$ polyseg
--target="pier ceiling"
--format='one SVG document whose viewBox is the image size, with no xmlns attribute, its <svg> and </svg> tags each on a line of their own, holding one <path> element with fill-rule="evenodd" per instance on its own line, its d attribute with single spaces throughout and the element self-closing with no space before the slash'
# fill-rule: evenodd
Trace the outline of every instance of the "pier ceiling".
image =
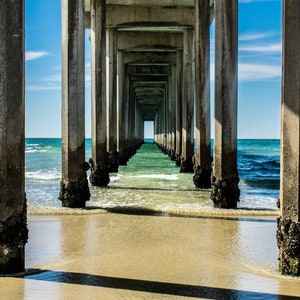
<svg viewBox="0 0 300 300">
<path fill-rule="evenodd" d="M 136 62 L 127 65 L 129 79 L 129 83 L 138 107 L 140 109 L 143 120 L 148 121 L 153 121 L 158 113 L 163 107 L 167 96 L 167 92 L 169 72 L 169 64 L 165 63 L 153 63 Z"/>
<path fill-rule="evenodd" d="M 194 5 L 194 0 L 107 0 L 106 3 L 108 5 L 127 5 L 127 6 L 131 5 L 152 6 L 159 6 L 166 7 L 164 6 L 171 7 L 185 7 L 185 6 L 189 7 L 193 7 Z M 86 0 L 85 3 L 86 7 L 86 11 L 90 11 L 90 0 Z M 214 0 L 210 0 L 210 5 L 213 6 L 214 4 Z"/>
<path fill-rule="evenodd" d="M 115 1 L 111 0 L 106 2 L 106 28 L 116 27 L 122 24 L 145 23 L 150 22 L 154 24 L 157 23 L 163 23 L 176 24 L 176 26 L 172 25 L 168 28 L 167 26 L 157 24 L 157 26 L 142 28 L 145 26 L 136 26 L 135 30 L 149 30 L 149 29 L 157 31 L 164 30 L 178 31 L 182 30 L 181 26 L 194 26 L 194 0 L 174 1 L 176 0 L 129 0 L 121 1 L 123 0 Z M 90 29 L 90 0 L 86 0 L 85 10 L 86 12 L 86 27 Z M 212 22 L 214 15 L 214 1 L 211 1 L 210 12 Z"/>
</svg>

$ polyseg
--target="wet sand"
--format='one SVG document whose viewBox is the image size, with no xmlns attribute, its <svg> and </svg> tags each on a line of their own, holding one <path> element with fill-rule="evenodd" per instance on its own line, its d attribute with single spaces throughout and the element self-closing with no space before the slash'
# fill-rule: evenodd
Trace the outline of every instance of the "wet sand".
<svg viewBox="0 0 300 300">
<path fill-rule="evenodd" d="M 300 279 L 281 276 L 277 270 L 277 249 L 275 237 L 276 227 L 275 217 L 265 217 L 261 216 L 241 218 L 233 217 L 226 218 L 218 216 L 203 217 L 141 215 L 117 213 L 94 213 L 89 214 L 73 215 L 28 216 L 29 241 L 26 247 L 26 265 L 27 273 L 23 276 L 0 277 L 1 299 L 164 299 L 300 299 Z"/>
</svg>

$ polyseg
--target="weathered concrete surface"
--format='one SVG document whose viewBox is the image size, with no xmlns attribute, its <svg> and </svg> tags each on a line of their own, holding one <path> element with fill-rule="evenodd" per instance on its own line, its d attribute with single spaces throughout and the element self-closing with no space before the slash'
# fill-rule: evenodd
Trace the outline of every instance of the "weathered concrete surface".
<svg viewBox="0 0 300 300">
<path fill-rule="evenodd" d="M 119 162 L 119 155 L 117 147 L 118 142 L 117 141 L 118 136 L 117 133 L 117 120 L 118 122 L 117 113 L 117 56 L 117 33 L 116 29 L 111 28 L 106 31 L 108 44 L 107 45 L 108 71 L 107 84 L 108 88 L 107 99 L 107 113 L 108 117 L 107 122 L 108 122 L 107 131 L 107 137 L 108 135 L 107 144 L 107 151 L 109 154 L 109 166 L 108 164 L 109 173 L 118 172 Z"/>
<path fill-rule="evenodd" d="M 177 166 L 180 166 L 181 162 L 181 154 L 182 148 L 181 150 L 182 138 L 182 114 L 180 113 L 182 108 L 182 51 L 177 50 L 179 51 L 176 51 L 176 141 L 175 158 L 175 162 Z"/>
<path fill-rule="evenodd" d="M 90 181 L 92 185 L 104 187 L 110 182 L 108 170 L 107 138 L 107 114 L 106 91 L 106 9 L 105 0 L 92 0 L 91 3 L 91 76 L 92 112 L 92 158 L 90 159 L 91 167 Z"/>
<path fill-rule="evenodd" d="M 186 173 L 190 172 L 191 174 L 193 171 L 193 164 L 192 159 L 194 155 L 194 132 L 193 128 L 194 124 L 194 95 L 193 91 L 194 83 L 192 68 L 193 56 L 193 29 L 185 29 L 183 36 L 183 45 L 184 43 L 183 52 L 183 87 L 182 110 L 182 139 L 181 162 L 181 167 L 180 172 Z"/>
<path fill-rule="evenodd" d="M 68 0 L 63 0 L 62 3 L 62 174 L 61 189 L 59 197 L 63 206 L 72 207 L 84 207 L 86 201 L 90 199 L 90 195 L 86 173 L 87 169 L 87 165 L 85 162 L 85 123 L 84 86 L 85 79 L 84 46 L 84 0 L 78 0 L 74 1 Z"/>
<path fill-rule="evenodd" d="M 193 180 L 196 187 L 203 188 L 209 188 L 211 185 L 211 164 L 210 141 L 210 9 L 208 1 L 204 0 L 195 1 L 195 24 L 194 28 L 195 44 L 195 128 L 196 150 L 194 161 L 194 175 Z"/>
<path fill-rule="evenodd" d="M 300 78 L 299 76 L 300 62 L 300 2 L 296 0 L 288 0 L 283 2 L 283 66 L 282 89 L 282 112 L 281 135 L 281 167 L 280 190 L 280 201 L 281 215 L 278 221 L 277 238 L 277 242 L 279 249 L 279 268 L 283 274 L 300 276 L 300 178 L 299 174 L 300 168 L 299 164 L 300 160 L 300 140 L 299 136 L 300 128 Z"/>
<path fill-rule="evenodd" d="M 214 174 L 212 178 L 212 189 L 211 198 L 215 206 L 221 208 L 236 208 L 239 197 L 237 162 L 237 90 L 238 38 L 237 34 L 238 26 L 238 0 L 220 0 L 215 3 L 216 7 L 215 48 L 215 131 L 214 154 Z"/>
<path fill-rule="evenodd" d="M 24 53 L 24 1 L 16 0 L 0 2 L 0 34 L 1 38 L 0 47 L 0 184 L 0 273 L 14 273 L 24 271 L 24 248 L 28 237 L 26 207 L 25 186 L 25 141 L 24 118 L 25 114 L 24 97 L 25 78 L 24 77 Z"/>
</svg>

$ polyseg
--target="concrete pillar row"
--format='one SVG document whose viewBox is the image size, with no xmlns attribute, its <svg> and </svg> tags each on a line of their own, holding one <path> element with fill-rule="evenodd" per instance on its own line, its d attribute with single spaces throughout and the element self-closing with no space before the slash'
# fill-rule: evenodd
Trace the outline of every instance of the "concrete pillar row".
<svg viewBox="0 0 300 300">
<path fill-rule="evenodd" d="M 194 90 L 193 67 L 193 28 L 184 29 L 183 40 L 184 45 L 183 50 L 183 86 L 182 109 L 182 139 L 181 162 L 181 167 L 180 172 L 187 173 L 193 173 L 193 167 L 194 145 L 194 128 L 193 122 L 194 116 Z"/>
<path fill-rule="evenodd" d="M 194 159 L 194 175 L 193 180 L 196 187 L 203 188 L 207 188 L 211 187 L 211 175 L 212 169 L 211 165 L 210 140 L 210 6 L 208 0 L 197 0 L 195 3 L 195 24 L 194 28 L 195 56 L 195 127 L 196 149 Z"/>
<path fill-rule="evenodd" d="M 211 198 L 215 207 L 224 208 L 236 208 L 239 200 L 240 191 L 238 185 L 239 180 L 237 166 L 237 76 L 238 54 L 238 0 L 219 0 L 215 2 L 215 129 L 214 152 L 214 173 L 212 177 L 212 185 Z"/>
<path fill-rule="evenodd" d="M 91 0 L 91 26 L 90 24 L 91 32 L 91 93 L 92 126 L 92 157 L 89 161 L 91 168 L 90 181 L 92 185 L 103 187 L 107 186 L 110 181 L 108 169 L 107 137 L 107 124 L 106 81 L 106 0 Z"/>
<path fill-rule="evenodd" d="M 300 90 L 300 79 L 299 75 L 300 63 L 300 4 L 299 0 L 285 0 L 283 3 L 283 56 L 282 96 L 281 117 L 281 154 L 280 195 L 280 216 L 277 221 L 277 242 L 279 249 L 279 268 L 282 274 L 287 275 L 300 276 L 300 174 Z"/>
<path fill-rule="evenodd" d="M 13 0 L 9 1 L 0 1 L 0 34 L 1 38 L 0 49 L 0 163 L 0 204 L 1 208 L 0 213 L 0 273 L 5 274 L 23 272 L 25 268 L 25 245 L 28 238 L 25 187 L 25 132 L 24 128 L 25 110 L 25 95 L 24 91 L 25 87 L 24 62 L 24 15 L 25 9 L 23 0 Z"/>
<path fill-rule="evenodd" d="M 84 40 L 85 18 L 84 0 L 63 0 L 62 3 L 62 177 L 59 198 L 62 202 L 62 206 L 67 207 L 85 207 L 85 202 L 90 199 L 90 195 L 86 172 L 89 168 L 89 164 L 85 162 L 85 140 L 84 97 L 85 68 L 84 51 Z"/>
</svg>

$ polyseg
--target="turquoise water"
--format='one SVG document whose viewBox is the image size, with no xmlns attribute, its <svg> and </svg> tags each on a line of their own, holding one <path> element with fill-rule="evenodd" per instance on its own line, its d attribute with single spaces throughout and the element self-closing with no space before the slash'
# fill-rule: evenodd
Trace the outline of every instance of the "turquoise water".
<svg viewBox="0 0 300 300">
<path fill-rule="evenodd" d="M 111 174 L 111 182 L 108 188 L 102 188 L 90 187 L 92 196 L 90 201 L 86 202 L 88 206 L 99 207 L 106 209 L 114 207 L 140 207 L 168 212 L 184 212 L 191 213 L 205 209 L 212 209 L 212 204 L 209 198 L 210 191 L 195 188 L 192 181 L 193 174 L 181 174 L 178 167 L 152 143 L 145 143 L 133 158 L 128 162 L 127 166 L 121 166 L 118 173 Z M 238 164 L 241 194 L 239 207 L 250 209 L 276 209 L 276 203 L 279 192 L 279 140 L 252 140 L 238 140 Z M 26 138 L 26 193 L 30 212 L 60 210 L 61 203 L 57 198 L 59 191 L 59 184 L 61 177 L 61 139 L 36 138 Z M 91 139 L 86 139 L 86 161 L 91 155 Z"/>
</svg>

